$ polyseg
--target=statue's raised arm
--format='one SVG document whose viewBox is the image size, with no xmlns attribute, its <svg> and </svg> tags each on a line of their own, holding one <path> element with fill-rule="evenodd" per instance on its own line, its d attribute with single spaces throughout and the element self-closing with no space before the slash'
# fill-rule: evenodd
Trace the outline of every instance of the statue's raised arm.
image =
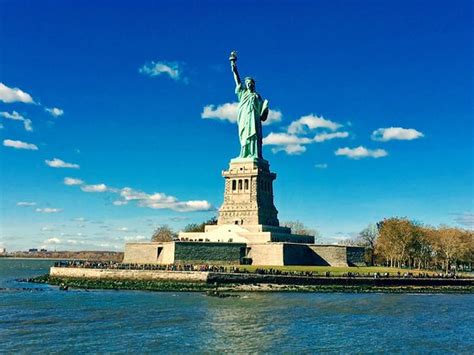
<svg viewBox="0 0 474 355">
<path fill-rule="evenodd" d="M 233 73 L 235 84 L 236 82 L 236 86 L 237 86 L 242 83 L 239 75 L 236 63 L 237 59 L 237 55 L 236 51 L 232 51 L 230 55 L 229 59 L 231 63 L 231 69 Z"/>
</svg>

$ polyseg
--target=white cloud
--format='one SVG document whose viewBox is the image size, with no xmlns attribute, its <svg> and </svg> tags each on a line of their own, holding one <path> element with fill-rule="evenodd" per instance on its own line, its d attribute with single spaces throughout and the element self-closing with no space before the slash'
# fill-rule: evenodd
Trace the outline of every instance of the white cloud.
<svg viewBox="0 0 474 355">
<path fill-rule="evenodd" d="M 128 201 L 116 200 L 117 201 L 113 201 L 113 205 L 116 206 L 120 206 L 127 205 L 128 203 Z"/>
<path fill-rule="evenodd" d="M 25 130 L 30 132 L 33 131 L 32 122 L 31 120 L 26 118 L 20 114 L 16 111 L 11 112 L 13 113 L 5 112 L 0 112 L 0 116 L 4 117 L 4 118 L 13 120 L 22 121 L 24 125 Z"/>
<path fill-rule="evenodd" d="M 16 111 L 12 111 L 12 113 L 6 112 L 0 112 L 0 116 L 1 116 L 8 119 L 15 120 L 23 121 L 25 118 L 20 114 Z"/>
<path fill-rule="evenodd" d="M 208 105 L 203 108 L 203 112 L 201 114 L 201 118 L 206 119 L 213 119 L 226 120 L 235 124 L 237 120 L 238 102 L 234 102 L 232 103 L 226 103 L 217 106 L 213 105 Z M 282 113 L 278 110 L 274 110 L 270 109 L 268 115 L 267 120 L 263 122 L 263 125 L 269 125 L 273 123 L 281 121 L 282 117 Z"/>
<path fill-rule="evenodd" d="M 315 164 L 315 168 L 320 169 L 326 169 L 328 166 L 328 164 L 324 163 L 322 164 Z"/>
<path fill-rule="evenodd" d="M 38 150 L 38 147 L 34 144 L 23 142 L 22 141 L 6 139 L 6 140 L 3 141 L 3 145 L 7 147 L 9 147 L 17 149 L 36 150 Z"/>
<path fill-rule="evenodd" d="M 334 133 L 325 133 L 317 134 L 314 138 L 315 142 L 323 142 L 327 140 L 331 140 L 337 138 L 346 138 L 350 135 L 349 134 L 348 132 L 336 132 Z"/>
<path fill-rule="evenodd" d="M 291 134 L 283 133 L 277 133 L 271 132 L 268 136 L 263 139 L 263 144 L 266 145 L 287 145 L 304 144 L 308 144 L 312 142 L 312 140 L 308 138 L 304 137 L 299 137 L 295 135 Z"/>
<path fill-rule="evenodd" d="M 64 180 L 64 184 L 70 186 L 77 185 L 81 185 L 83 184 L 83 180 L 69 177 L 65 177 Z"/>
<path fill-rule="evenodd" d="M 268 136 L 263 139 L 263 145 L 273 145 L 277 147 L 272 148 L 272 152 L 275 153 L 283 151 L 290 155 L 298 155 L 306 151 L 306 147 L 303 145 L 312 143 L 311 139 L 304 137 L 299 137 L 295 135 L 284 133 L 275 133 L 271 132 Z"/>
<path fill-rule="evenodd" d="M 275 153 L 282 151 L 286 152 L 289 155 L 299 155 L 306 151 L 306 147 L 302 145 L 298 144 L 288 144 L 290 145 L 283 146 L 279 146 L 272 148 L 272 152 Z"/>
<path fill-rule="evenodd" d="M 60 244 L 61 242 L 62 241 L 58 238 L 55 237 L 51 238 L 50 238 L 44 241 L 43 244 L 49 245 L 54 244 Z"/>
<path fill-rule="evenodd" d="M 116 229 L 118 231 L 127 232 L 130 230 L 126 227 L 120 227 Z"/>
<path fill-rule="evenodd" d="M 107 186 L 104 184 L 97 184 L 95 185 L 85 185 L 81 187 L 81 190 L 85 192 L 106 192 L 107 190 Z"/>
<path fill-rule="evenodd" d="M 388 154 L 385 150 L 381 149 L 370 150 L 362 146 L 361 146 L 354 148 L 350 148 L 346 147 L 344 148 L 340 148 L 335 151 L 335 155 L 340 156 L 346 156 L 351 159 L 358 159 L 370 157 L 374 158 L 378 158 L 387 156 Z"/>
<path fill-rule="evenodd" d="M 374 131 L 371 136 L 372 140 L 379 141 L 402 140 L 412 140 L 423 137 L 424 134 L 414 129 L 407 129 L 399 127 L 390 127 L 388 128 L 380 128 Z"/>
<path fill-rule="evenodd" d="M 52 116 L 57 117 L 61 116 L 65 113 L 64 112 L 62 109 L 55 107 L 51 107 L 53 108 L 45 108 L 45 111 L 52 115 Z"/>
<path fill-rule="evenodd" d="M 23 202 L 17 202 L 17 206 L 34 206 L 38 203 L 34 202 L 27 202 L 21 201 Z"/>
<path fill-rule="evenodd" d="M 288 128 L 288 133 L 293 134 L 298 134 L 305 133 L 308 129 L 313 130 L 319 128 L 325 128 L 334 131 L 343 126 L 342 125 L 332 121 L 323 118 L 322 116 L 320 117 L 311 114 L 302 117 L 297 120 L 292 122 Z"/>
<path fill-rule="evenodd" d="M 24 129 L 27 131 L 31 132 L 33 131 L 32 122 L 30 119 L 26 119 L 22 122 L 24 123 Z"/>
<path fill-rule="evenodd" d="M 2 101 L 5 103 L 19 102 L 26 103 L 34 103 L 34 102 L 31 96 L 27 93 L 18 88 L 10 88 L 0 82 L 0 101 Z"/>
<path fill-rule="evenodd" d="M 81 167 L 77 164 L 64 162 L 64 161 L 60 159 L 55 158 L 52 160 L 45 160 L 45 163 L 49 166 L 55 168 L 71 168 L 78 169 Z"/>
<path fill-rule="evenodd" d="M 52 208 L 38 208 L 37 207 L 36 212 L 45 213 L 57 213 L 62 212 L 62 209 Z"/>
<path fill-rule="evenodd" d="M 140 73 L 153 77 L 158 76 L 165 74 L 171 78 L 175 80 L 179 80 L 182 74 L 182 70 L 179 63 L 175 62 L 156 61 L 152 61 L 143 65 L 139 70 Z"/>
<path fill-rule="evenodd" d="M 145 207 L 155 209 L 169 209 L 181 212 L 198 211 L 204 211 L 211 210 L 212 206 L 209 202 L 204 200 L 188 201 L 178 201 L 175 197 L 167 195 L 163 193 L 158 193 L 148 194 L 144 192 L 134 190 L 128 187 L 126 187 L 120 190 L 121 197 L 126 201 L 137 201 L 137 205 L 140 207 Z"/>
</svg>

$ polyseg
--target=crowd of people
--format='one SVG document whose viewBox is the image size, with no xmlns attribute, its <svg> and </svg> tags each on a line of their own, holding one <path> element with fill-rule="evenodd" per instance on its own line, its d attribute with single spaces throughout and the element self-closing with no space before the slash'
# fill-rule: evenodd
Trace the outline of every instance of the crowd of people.
<svg viewBox="0 0 474 355">
<path fill-rule="evenodd" d="M 328 271 L 322 272 L 312 271 L 282 270 L 275 268 L 257 268 L 253 270 L 246 268 L 240 268 L 236 266 L 215 265 L 203 264 L 137 264 L 121 263 L 109 261 L 64 260 L 66 261 L 59 261 L 54 264 L 55 267 L 65 267 L 80 268 L 103 269 L 132 270 L 146 270 L 169 271 L 195 271 L 221 273 L 249 273 L 263 275 L 273 275 L 311 277 L 345 277 L 353 278 L 362 277 L 385 278 L 453 278 L 457 276 L 453 273 L 434 273 L 430 274 L 425 272 L 415 274 L 411 272 L 382 273 L 378 272 L 349 272 L 341 274 L 335 274 Z"/>
</svg>

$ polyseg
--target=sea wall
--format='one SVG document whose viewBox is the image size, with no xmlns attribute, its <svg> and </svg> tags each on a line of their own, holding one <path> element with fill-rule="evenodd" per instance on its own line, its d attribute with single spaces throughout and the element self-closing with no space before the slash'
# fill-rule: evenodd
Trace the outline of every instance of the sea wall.
<svg viewBox="0 0 474 355">
<path fill-rule="evenodd" d="M 448 286 L 459 286 L 474 287 L 474 278 L 468 279 L 440 278 L 397 278 L 393 277 L 389 278 L 359 277 L 318 277 L 283 275 L 255 274 L 239 273 L 224 273 L 188 271 L 131 270 L 103 269 L 96 269 L 65 267 L 51 267 L 50 272 L 50 277 L 61 279 L 86 279 L 105 280 L 160 281 L 193 282 L 212 284 L 216 283 L 221 285 L 244 284 L 267 284 L 286 285 L 319 286 L 369 286 L 392 287 L 406 286 L 425 287 Z"/>
<path fill-rule="evenodd" d="M 208 277 L 208 272 L 184 271 L 170 271 L 148 270 L 128 270 L 106 269 L 72 268 L 74 267 L 50 267 L 50 276 L 58 278 L 73 278 L 96 279 L 119 280 L 151 280 L 201 282 L 206 282 Z"/>
</svg>

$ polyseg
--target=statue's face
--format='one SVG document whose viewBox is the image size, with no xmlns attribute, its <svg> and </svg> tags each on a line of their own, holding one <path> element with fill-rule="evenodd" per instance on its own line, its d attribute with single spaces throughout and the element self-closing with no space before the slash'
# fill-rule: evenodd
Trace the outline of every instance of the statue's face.
<svg viewBox="0 0 474 355">
<path fill-rule="evenodd" d="M 246 80 L 245 83 L 246 87 L 249 91 L 254 92 L 255 90 L 255 82 L 252 80 Z"/>
</svg>

